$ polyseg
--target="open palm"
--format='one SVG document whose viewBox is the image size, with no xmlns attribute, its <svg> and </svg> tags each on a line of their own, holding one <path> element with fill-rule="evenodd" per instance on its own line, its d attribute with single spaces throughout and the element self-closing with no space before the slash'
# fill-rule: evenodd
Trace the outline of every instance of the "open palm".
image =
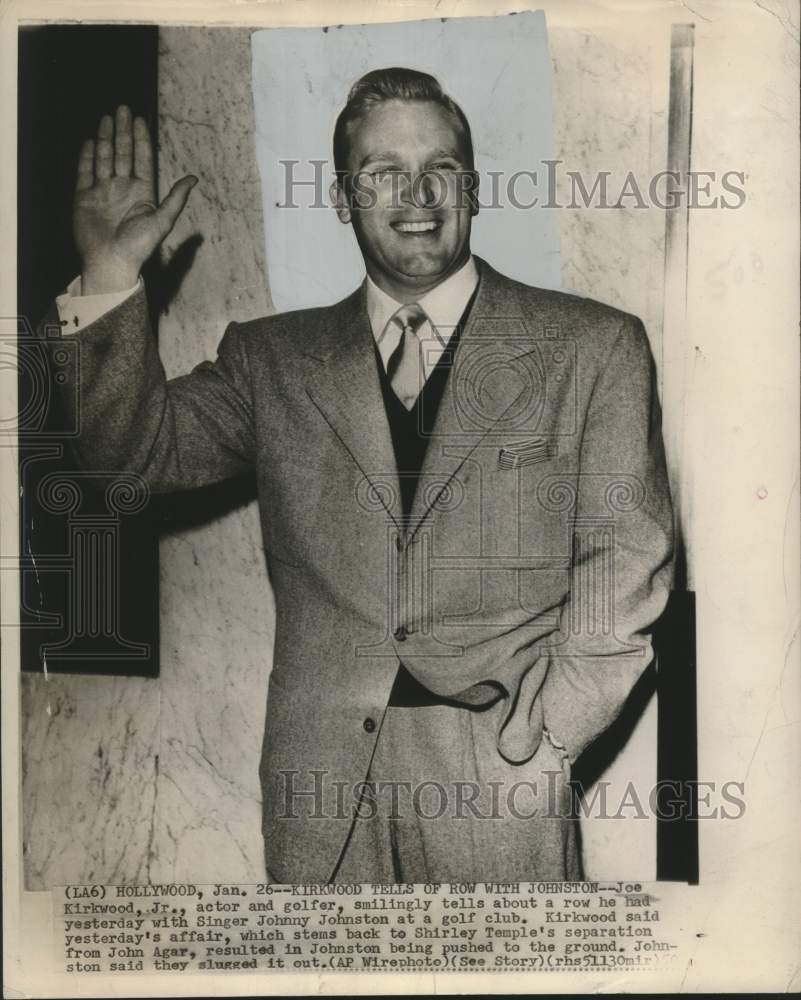
<svg viewBox="0 0 801 1000">
<path fill-rule="evenodd" d="M 86 293 L 128 287 L 135 282 L 143 264 L 170 231 L 183 208 L 196 179 L 191 175 L 181 178 L 172 188 L 160 206 L 156 202 L 151 141 L 144 120 L 138 117 L 132 121 L 129 108 L 120 106 L 113 120 L 108 114 L 100 122 L 96 139 L 85 142 L 80 154 L 73 211 L 73 226 L 75 243 L 81 259 Z"/>
</svg>

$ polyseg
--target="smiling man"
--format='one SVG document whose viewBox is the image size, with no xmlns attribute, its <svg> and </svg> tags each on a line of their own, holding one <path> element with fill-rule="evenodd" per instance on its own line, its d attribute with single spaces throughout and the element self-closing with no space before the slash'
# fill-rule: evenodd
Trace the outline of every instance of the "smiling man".
<svg viewBox="0 0 801 1000">
<path fill-rule="evenodd" d="M 334 159 L 337 177 L 331 192 L 341 221 L 352 223 L 370 280 L 400 302 L 424 295 L 463 268 L 470 259 L 470 229 L 477 202 L 467 195 L 475 185 L 463 185 L 464 176 L 474 176 L 472 141 L 469 126 L 459 107 L 443 93 L 433 78 L 403 70 L 385 70 L 368 74 L 352 88 L 347 105 L 339 117 L 334 132 Z"/>
<path fill-rule="evenodd" d="M 196 179 L 182 178 L 156 207 L 148 131 L 122 107 L 81 153 L 74 216 L 83 274 L 58 301 L 62 324 L 80 340 L 81 461 L 92 470 L 136 470 L 156 492 L 192 488 L 256 470 L 266 555 L 276 600 L 276 636 L 261 764 L 266 874 L 278 882 L 529 880 L 577 878 L 581 868 L 567 782 L 575 759 L 611 724 L 651 656 L 648 630 L 665 605 L 670 581 L 672 525 L 650 351 L 640 321 L 605 305 L 512 282 L 470 253 L 470 231 L 478 205 L 471 132 L 463 112 L 429 74 L 396 68 L 372 71 L 355 84 L 335 127 L 332 199 L 341 222 L 352 226 L 366 265 L 364 284 L 338 304 L 229 325 L 214 361 L 167 382 L 149 326 L 140 268 L 173 226 Z"/>
</svg>

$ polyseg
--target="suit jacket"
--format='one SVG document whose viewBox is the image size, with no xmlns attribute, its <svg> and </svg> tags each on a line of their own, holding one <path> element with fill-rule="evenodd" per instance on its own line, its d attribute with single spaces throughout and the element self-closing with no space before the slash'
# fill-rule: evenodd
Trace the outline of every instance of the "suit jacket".
<svg viewBox="0 0 801 1000">
<path fill-rule="evenodd" d="M 78 334 L 81 360 L 69 377 L 80 382 L 81 418 L 79 460 L 94 471 L 137 471 L 155 492 L 180 490 L 219 481 L 255 468 L 265 549 L 276 601 L 277 625 L 261 765 L 267 869 L 281 882 L 326 881 L 333 871 L 351 825 L 351 790 L 365 779 L 400 661 L 429 691 L 472 707 L 504 699 L 496 749 L 510 763 L 528 762 L 540 744 L 544 725 L 574 760 L 612 722 L 652 655 L 647 631 L 665 605 L 671 577 L 672 523 L 651 354 L 640 320 L 597 302 L 518 284 L 479 261 L 480 283 L 434 425 L 411 515 L 405 520 L 366 310 L 364 285 L 335 306 L 291 312 L 227 327 L 215 362 L 204 362 L 188 375 L 167 382 L 148 323 L 144 293 L 138 293 Z"/>
</svg>

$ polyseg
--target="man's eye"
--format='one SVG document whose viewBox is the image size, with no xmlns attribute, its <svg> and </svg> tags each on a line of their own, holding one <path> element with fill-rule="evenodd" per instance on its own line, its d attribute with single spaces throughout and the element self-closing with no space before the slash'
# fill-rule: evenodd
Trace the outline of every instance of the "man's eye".
<svg viewBox="0 0 801 1000">
<path fill-rule="evenodd" d="M 436 163 L 432 165 L 430 169 L 433 171 L 442 172 L 454 172 L 460 169 L 456 164 L 446 162 L 444 163 Z"/>
<path fill-rule="evenodd" d="M 393 175 L 399 173 L 397 168 L 386 167 L 388 168 L 381 168 L 370 171 L 370 176 L 375 180 L 381 180 Z"/>
</svg>

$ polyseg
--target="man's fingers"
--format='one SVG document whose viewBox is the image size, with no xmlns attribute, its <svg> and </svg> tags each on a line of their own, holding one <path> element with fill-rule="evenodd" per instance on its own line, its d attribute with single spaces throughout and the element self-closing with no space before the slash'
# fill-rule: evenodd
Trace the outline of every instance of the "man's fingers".
<svg viewBox="0 0 801 1000">
<path fill-rule="evenodd" d="M 197 176 L 187 175 L 176 182 L 156 212 L 156 216 L 159 227 L 160 235 L 162 239 L 170 232 L 174 224 L 185 205 L 191 190 L 197 182 Z"/>
<path fill-rule="evenodd" d="M 131 112 L 127 106 L 122 105 L 117 108 L 115 124 L 114 147 L 114 174 L 119 177 L 129 177 L 132 169 L 132 158 L 133 140 L 131 124 Z"/>
<path fill-rule="evenodd" d="M 108 179 L 113 174 L 113 134 L 114 128 L 112 119 L 110 115 L 103 115 L 98 128 L 97 139 L 95 146 L 95 175 L 98 180 Z"/>
<path fill-rule="evenodd" d="M 82 146 L 79 157 L 78 164 L 76 184 L 76 191 L 81 191 L 86 190 L 92 187 L 94 180 L 94 141 L 90 139 L 85 141 Z"/>
<path fill-rule="evenodd" d="M 149 132 L 143 118 L 137 117 L 133 124 L 133 141 L 134 145 L 133 164 L 133 172 L 136 177 L 147 182 L 152 186 L 154 186 L 152 149 Z"/>
</svg>

